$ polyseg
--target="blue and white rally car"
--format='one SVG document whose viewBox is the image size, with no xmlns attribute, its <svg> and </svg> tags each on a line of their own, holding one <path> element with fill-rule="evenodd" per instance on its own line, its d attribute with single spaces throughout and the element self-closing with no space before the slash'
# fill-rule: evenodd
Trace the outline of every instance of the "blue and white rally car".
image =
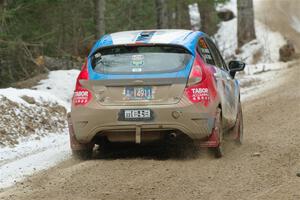
<svg viewBox="0 0 300 200">
<path fill-rule="evenodd" d="M 217 157 L 222 156 L 223 134 L 230 129 L 235 133 L 235 139 L 241 143 L 243 134 L 243 126 L 242 111 L 240 99 L 239 85 L 235 77 L 236 72 L 244 69 L 245 63 L 237 61 L 232 61 L 227 65 L 213 41 L 204 32 L 185 30 L 147 30 L 143 31 L 130 31 L 114 33 L 103 36 L 93 47 L 78 77 L 72 101 L 72 107 L 69 116 L 69 124 L 71 147 L 74 154 L 83 158 L 91 156 L 94 144 L 102 144 L 118 142 L 145 143 L 167 139 L 170 135 L 175 136 L 185 135 L 202 147 L 207 147 L 213 149 Z"/>
</svg>

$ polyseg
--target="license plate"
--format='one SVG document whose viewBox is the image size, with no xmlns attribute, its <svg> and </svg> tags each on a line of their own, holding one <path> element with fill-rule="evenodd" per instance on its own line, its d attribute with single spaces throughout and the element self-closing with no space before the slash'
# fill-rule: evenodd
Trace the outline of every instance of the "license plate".
<svg viewBox="0 0 300 200">
<path fill-rule="evenodd" d="M 117 118 L 121 121 L 148 121 L 153 119 L 153 115 L 152 110 L 148 109 L 121 109 L 119 113 L 119 118 Z"/>
<path fill-rule="evenodd" d="M 128 99 L 133 100 L 151 100 L 153 96 L 152 95 L 152 87 L 148 86 L 146 87 L 126 87 L 125 90 L 125 95 Z"/>
</svg>

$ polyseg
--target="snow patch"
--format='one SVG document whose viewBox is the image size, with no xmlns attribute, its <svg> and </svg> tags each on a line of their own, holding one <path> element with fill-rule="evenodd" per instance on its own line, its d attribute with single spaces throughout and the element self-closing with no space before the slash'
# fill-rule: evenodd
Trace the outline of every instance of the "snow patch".
<svg viewBox="0 0 300 200">
<path fill-rule="evenodd" d="M 286 40 L 284 38 L 280 33 L 272 31 L 265 25 L 257 20 L 255 20 L 256 39 L 246 44 L 236 52 L 238 48 L 237 39 L 237 17 L 229 21 L 220 23 L 218 32 L 214 36 L 216 42 L 221 52 L 224 56 L 227 61 L 234 59 L 238 59 L 243 61 L 248 64 L 263 63 L 269 63 L 278 62 L 279 58 L 279 48 L 286 44 Z M 222 9 L 226 8 L 232 11 L 236 14 L 237 10 L 236 0 L 232 0 L 224 5 L 219 5 L 217 9 Z"/>
<path fill-rule="evenodd" d="M 237 16 L 237 0 L 231 0 L 229 1 L 224 4 L 218 4 L 216 10 L 219 11 L 226 10 L 230 10 L 235 14 L 233 15 Z"/>
<path fill-rule="evenodd" d="M 190 20 L 191 25 L 193 30 L 198 31 L 196 30 L 200 30 L 201 24 L 201 19 L 199 10 L 198 5 L 198 3 L 193 3 L 195 4 L 190 4 L 188 5 Z"/>
<path fill-rule="evenodd" d="M 70 111 L 70 101 L 75 87 L 76 79 L 80 70 L 58 70 L 60 71 L 51 71 L 47 79 L 40 81 L 39 85 L 31 89 L 16 89 L 14 88 L 0 89 L 0 108 L 1 112 L 0 119 L 0 150 L 0 188 L 4 187 L 8 187 L 19 181 L 23 180 L 27 176 L 44 169 L 46 169 L 70 157 L 70 151 L 66 118 L 66 110 Z"/>
<path fill-rule="evenodd" d="M 250 42 L 243 46 L 240 50 L 239 54 L 233 53 L 238 49 L 237 40 L 237 18 L 226 22 L 222 22 L 218 31 L 214 37 L 218 45 L 226 60 L 235 59 L 240 59 L 248 64 L 259 63 L 259 62 L 268 63 L 277 62 L 279 59 L 279 48 L 285 44 L 287 44 L 283 36 L 277 32 L 273 32 L 266 26 L 257 20 L 255 21 L 256 35 L 257 39 Z M 260 54 L 261 52 L 261 56 L 256 59 L 254 55 Z"/>
<path fill-rule="evenodd" d="M 27 106 L 33 106 L 33 104 L 30 104 L 23 99 L 22 97 L 24 96 L 28 96 L 34 98 L 35 101 L 39 103 L 43 103 L 45 102 L 52 103 L 56 103 L 67 108 L 68 106 L 68 104 L 62 100 L 58 99 L 55 95 L 56 94 L 51 94 L 47 92 L 34 90 L 30 89 L 21 89 L 11 88 L 8 88 L 4 89 L 0 89 L 0 97 L 2 96 L 16 103 L 21 104 Z"/>
<path fill-rule="evenodd" d="M 50 134 L 46 137 L 41 138 L 40 140 L 36 140 L 32 137 L 25 139 L 17 146 L 13 148 L 8 147 L 0 148 L 0 156 L 1 160 L 0 165 L 0 188 L 3 188 L 11 186 L 15 183 L 22 180 L 27 176 L 31 175 L 36 172 L 54 166 L 58 163 L 69 158 L 70 157 L 69 142 L 66 130 L 63 134 L 57 133 Z"/>
<path fill-rule="evenodd" d="M 78 70 L 60 70 L 56 71 L 51 71 L 49 74 L 48 79 L 42 80 L 40 81 L 38 86 L 34 87 L 40 91 L 49 93 L 53 95 L 58 99 L 64 102 L 68 111 L 70 108 L 71 97 L 72 97 L 76 82 L 77 75 L 81 72 Z"/>
</svg>

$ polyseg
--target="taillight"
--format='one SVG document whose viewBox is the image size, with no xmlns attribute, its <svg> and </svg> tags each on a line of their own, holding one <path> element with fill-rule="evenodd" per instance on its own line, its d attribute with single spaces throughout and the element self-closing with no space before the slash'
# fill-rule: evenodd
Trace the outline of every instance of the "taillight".
<svg viewBox="0 0 300 200">
<path fill-rule="evenodd" d="M 88 80 L 88 76 L 87 61 L 86 61 L 84 65 L 83 64 L 82 69 L 77 78 L 76 83 L 75 89 L 72 101 L 74 105 L 84 105 L 88 103 L 92 98 L 91 92 L 88 89 L 84 88 L 80 82 L 82 80 Z"/>
<path fill-rule="evenodd" d="M 192 67 L 189 77 L 187 85 L 188 87 L 199 83 L 203 80 L 205 79 L 205 73 L 203 73 L 201 66 L 200 60 L 198 59 L 201 59 L 199 55 L 197 54 Z"/>
<path fill-rule="evenodd" d="M 205 71 L 201 67 L 205 65 L 200 56 L 197 54 L 192 67 L 187 84 L 187 86 L 185 89 L 185 94 L 191 102 L 196 103 L 200 102 L 204 102 L 206 104 L 209 100 L 210 99 L 209 92 L 206 81 L 205 82 L 206 76 Z"/>
</svg>

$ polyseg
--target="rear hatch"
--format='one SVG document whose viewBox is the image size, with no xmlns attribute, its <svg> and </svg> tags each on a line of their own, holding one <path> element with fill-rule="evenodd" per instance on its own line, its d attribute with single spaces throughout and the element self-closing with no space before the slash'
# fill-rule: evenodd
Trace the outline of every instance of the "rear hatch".
<svg viewBox="0 0 300 200">
<path fill-rule="evenodd" d="M 128 46 L 130 45 L 113 46 L 100 49 L 91 55 L 89 61 L 89 74 L 90 80 L 82 84 L 90 89 L 99 102 L 104 105 L 142 105 L 165 104 L 173 104 L 179 102 L 183 94 L 187 81 L 192 63 L 193 56 L 184 48 L 180 46 L 168 45 L 149 45 Z"/>
</svg>

